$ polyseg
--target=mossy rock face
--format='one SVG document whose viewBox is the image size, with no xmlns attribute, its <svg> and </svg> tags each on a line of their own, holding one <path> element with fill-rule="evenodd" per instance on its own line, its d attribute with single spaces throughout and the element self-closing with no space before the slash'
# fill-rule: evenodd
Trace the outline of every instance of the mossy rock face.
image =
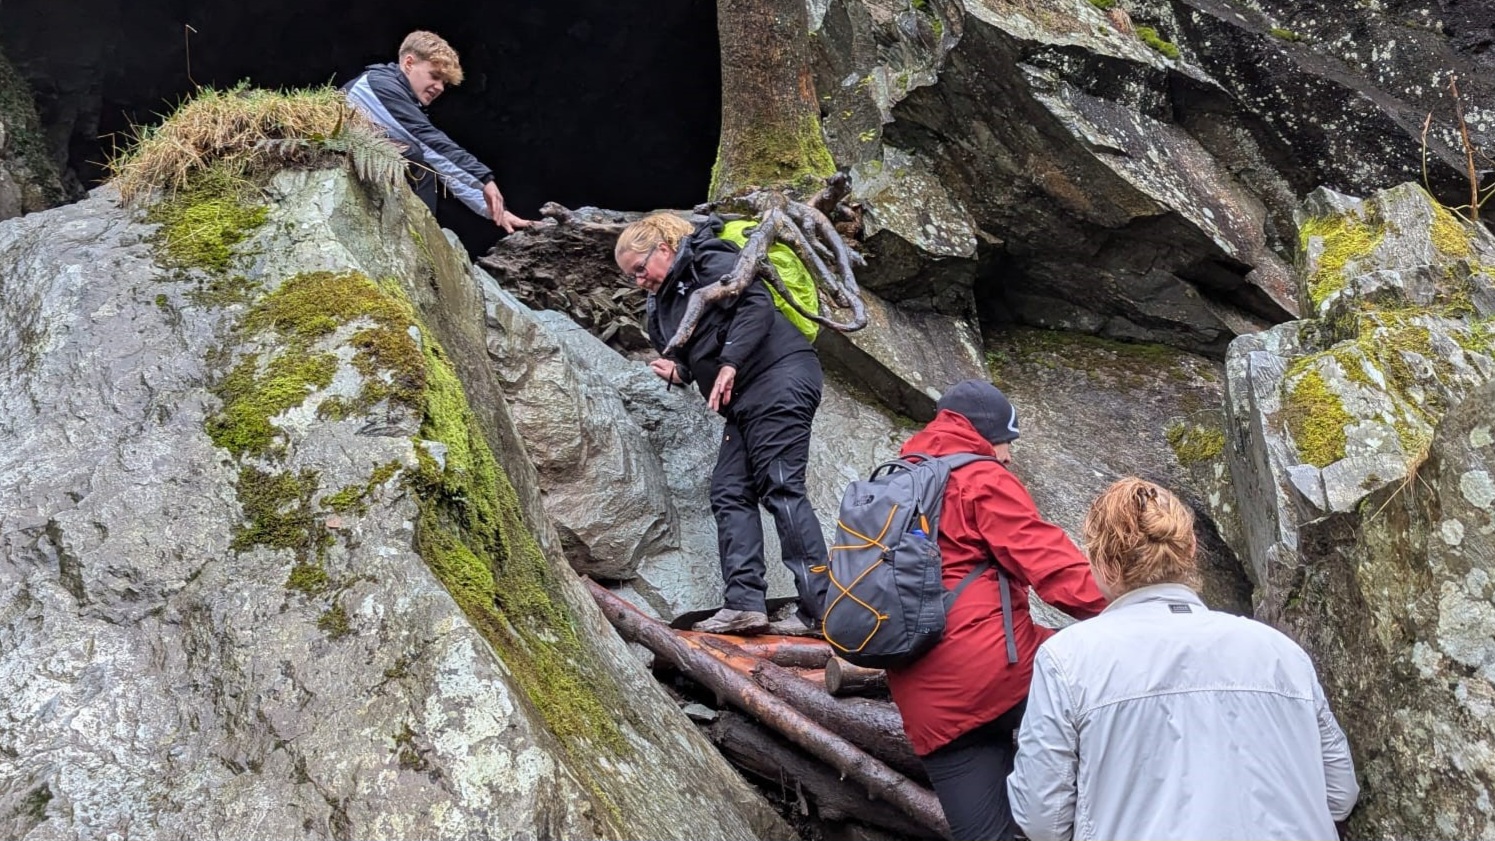
<svg viewBox="0 0 1495 841">
<path fill-rule="evenodd" d="M 1313 330 L 1319 348 L 1294 361 L 1284 382 L 1283 419 L 1302 462 L 1322 468 L 1349 456 L 1395 455 L 1410 463 L 1421 456 L 1443 411 L 1494 374 L 1489 339 L 1495 293 L 1482 267 L 1495 259 L 1495 241 L 1476 227 L 1468 225 L 1410 184 L 1358 201 L 1321 190 L 1309 199 L 1299 220 L 1308 298 L 1321 318 Z M 1368 489 L 1399 478 L 1404 471 L 1379 471 L 1360 478 Z"/>
<path fill-rule="evenodd" d="M 1179 421 L 1167 429 L 1166 436 L 1180 464 L 1190 466 L 1217 460 L 1223 454 L 1225 442 L 1224 432 L 1217 427 L 1210 427 Z"/>
<path fill-rule="evenodd" d="M 708 837 L 744 841 L 792 834 L 686 719 L 606 625 L 562 563 L 541 554 L 516 502 L 532 494 L 521 444 L 506 453 L 500 431 L 506 409 L 490 368 L 471 270 L 412 196 L 375 196 L 343 171 L 291 170 L 264 185 L 269 219 L 235 246 L 232 301 L 198 299 L 209 272 L 166 269 L 146 242 L 153 229 L 109 192 L 0 224 L 0 274 L 16 286 L 0 322 L 37 354 L 1 385 L 18 434 L 2 455 L 16 492 L 0 498 L 27 612 L 0 620 L 10 645 L 0 666 L 11 703 L 97 724 L 81 739 L 56 739 L 55 728 L 34 717 L 0 723 L 21 834 L 88 835 L 98 826 L 129 825 L 143 835 L 299 837 Z M 417 549 L 440 541 L 466 550 L 425 559 Z M 519 490 L 481 452 L 488 447 L 518 476 Z M 404 232 L 419 226 L 429 258 Z M 426 425 L 429 392 L 442 411 Z M 162 774 L 163 767 L 194 767 L 194 774 Z M 336 398 L 343 413 L 318 412 Z M 447 387 L 460 369 L 464 388 Z"/>
<path fill-rule="evenodd" d="M 1445 315 L 1495 317 L 1495 296 L 1489 267 L 1495 266 L 1495 242 L 1483 229 L 1465 222 L 1414 185 L 1402 185 L 1361 201 L 1322 189 L 1314 192 L 1297 214 L 1299 249 L 1298 267 L 1305 280 L 1305 298 L 1312 310 L 1306 314 L 1335 323 L 1366 308 L 1395 309 L 1414 307 Z"/>
<path fill-rule="evenodd" d="M 419 433 L 413 440 L 420 468 L 408 478 L 421 504 L 416 540 L 422 555 L 473 622 L 504 655 L 532 701 L 562 741 L 578 750 L 626 750 L 609 710 L 622 706 L 619 698 L 605 704 L 596 691 L 608 682 L 586 672 L 591 657 L 578 639 L 574 620 L 556 590 L 551 568 L 521 518 L 516 497 L 482 435 L 449 359 L 423 330 L 410 303 L 396 284 L 376 282 L 356 272 L 316 272 L 294 276 L 255 302 L 242 319 L 237 332 L 246 346 L 267 347 L 265 353 L 246 353 L 216 389 L 225 406 L 207 425 L 214 441 L 240 458 L 280 459 L 286 450 L 277 419 L 302 406 L 337 397 L 340 416 L 366 414 L 378 406 L 419 417 Z M 245 466 L 239 489 L 249 523 L 235 540 L 236 549 L 257 546 L 296 550 L 300 565 L 286 586 L 306 591 L 327 589 L 314 572 L 317 542 L 327 536 L 317 521 L 317 509 L 348 514 L 399 469 L 395 464 L 375 468 L 365 485 L 350 485 L 312 501 L 321 491 L 315 474 L 269 473 Z M 317 623 L 333 640 L 350 633 L 346 610 L 334 600 Z M 352 395 L 327 393 L 341 365 L 357 371 L 359 386 Z"/>
<path fill-rule="evenodd" d="M 4 55 L 0 52 L 0 171 L 8 175 L 10 179 L 0 179 L 0 187 L 9 187 L 8 191 L 0 192 L 0 219 L 45 209 L 61 203 L 66 197 L 57 171 L 46 145 L 40 122 L 35 109 L 30 88 Z"/>
</svg>

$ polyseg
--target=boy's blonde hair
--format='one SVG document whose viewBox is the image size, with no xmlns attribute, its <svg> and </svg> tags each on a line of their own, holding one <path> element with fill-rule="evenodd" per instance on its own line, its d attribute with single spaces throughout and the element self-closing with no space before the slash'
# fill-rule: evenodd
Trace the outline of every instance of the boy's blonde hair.
<svg viewBox="0 0 1495 841">
<path fill-rule="evenodd" d="M 627 252 L 644 253 L 661 243 L 667 243 L 677 251 L 681 242 L 695 230 L 689 222 L 671 213 L 661 212 L 649 215 L 630 224 L 621 232 L 615 247 L 615 260 Z"/>
<path fill-rule="evenodd" d="M 1194 517 L 1189 508 L 1171 492 L 1153 483 L 1129 476 L 1113 483 L 1093 503 L 1084 521 L 1083 532 L 1087 551 L 1096 574 L 1120 595 L 1142 587 L 1163 583 L 1181 583 L 1197 591 L 1201 585 L 1195 555 Z"/>
<path fill-rule="evenodd" d="M 464 76 L 457 53 L 446 40 L 430 31 L 419 30 L 410 33 L 402 42 L 398 52 L 398 60 L 402 60 L 407 55 L 413 56 L 419 61 L 430 61 L 444 85 L 451 86 L 461 85 Z"/>
</svg>

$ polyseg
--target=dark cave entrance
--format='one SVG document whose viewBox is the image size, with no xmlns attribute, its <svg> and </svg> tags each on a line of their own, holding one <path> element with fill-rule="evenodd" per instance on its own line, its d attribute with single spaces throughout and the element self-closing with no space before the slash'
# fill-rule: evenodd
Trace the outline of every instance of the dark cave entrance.
<svg viewBox="0 0 1495 841">
<path fill-rule="evenodd" d="M 330 0 L 265 0 L 259 3 L 183 0 L 3 0 L 0 4 L 0 47 L 31 84 L 54 151 L 64 150 L 74 186 L 93 187 L 104 175 L 103 162 L 134 124 L 153 124 L 198 85 L 226 87 L 243 80 L 268 88 L 344 83 L 371 63 L 391 61 L 402 37 L 415 28 L 431 29 L 459 50 L 467 80 L 433 103 L 432 121 L 492 168 L 512 209 L 531 218 L 544 201 L 628 210 L 691 206 L 704 200 L 718 140 L 721 88 L 714 0 L 657 0 L 645 7 L 602 0 L 425 4 L 388 0 L 352 4 Z"/>
</svg>

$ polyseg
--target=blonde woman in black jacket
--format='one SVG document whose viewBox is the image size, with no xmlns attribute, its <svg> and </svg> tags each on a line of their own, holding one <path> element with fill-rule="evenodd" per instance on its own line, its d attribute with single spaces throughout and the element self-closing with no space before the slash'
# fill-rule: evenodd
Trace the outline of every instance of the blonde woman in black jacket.
<svg viewBox="0 0 1495 841">
<path fill-rule="evenodd" d="M 816 628 L 828 581 L 825 574 L 827 551 L 819 523 L 806 494 L 805 478 L 812 422 L 821 398 L 823 375 L 816 353 L 804 336 L 779 312 L 764 284 L 753 282 L 737 299 L 707 308 L 689 341 L 670 355 L 649 362 L 654 373 L 672 385 L 695 382 L 711 408 L 726 419 L 711 485 L 711 507 L 717 525 L 725 606 L 695 629 L 715 633 L 810 633 Z M 614 257 L 626 277 L 648 293 L 647 328 L 655 349 L 661 352 L 680 324 L 690 292 L 718 281 L 736 266 L 739 247 L 719 238 L 723 223 L 714 216 L 696 227 L 673 214 L 658 213 L 637 221 L 621 232 Z M 760 505 L 774 516 L 784 562 L 793 574 L 799 597 L 798 615 L 770 626 L 766 613 L 766 571 Z"/>
</svg>

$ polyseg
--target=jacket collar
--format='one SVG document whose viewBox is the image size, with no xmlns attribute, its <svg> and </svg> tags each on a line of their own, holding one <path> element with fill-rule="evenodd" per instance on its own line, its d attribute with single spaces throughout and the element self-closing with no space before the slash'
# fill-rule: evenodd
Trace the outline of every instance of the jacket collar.
<svg viewBox="0 0 1495 841">
<path fill-rule="evenodd" d="M 901 455 L 923 453 L 937 457 L 959 453 L 978 453 L 991 456 L 992 446 L 970 423 L 964 416 L 948 411 L 942 411 L 921 430 L 913 435 L 900 450 Z"/>
<path fill-rule="evenodd" d="M 381 71 L 398 80 L 402 92 L 409 98 L 410 102 L 420 109 L 424 114 L 429 108 L 420 101 L 413 88 L 397 62 L 389 62 L 378 64 L 368 65 L 365 71 Z"/>
<path fill-rule="evenodd" d="M 1198 594 L 1193 590 L 1185 585 L 1177 583 L 1162 583 L 1136 589 L 1117 597 L 1102 612 L 1107 613 L 1145 604 L 1159 602 L 1180 602 L 1196 605 L 1203 609 L 1208 609 Z"/>
</svg>

